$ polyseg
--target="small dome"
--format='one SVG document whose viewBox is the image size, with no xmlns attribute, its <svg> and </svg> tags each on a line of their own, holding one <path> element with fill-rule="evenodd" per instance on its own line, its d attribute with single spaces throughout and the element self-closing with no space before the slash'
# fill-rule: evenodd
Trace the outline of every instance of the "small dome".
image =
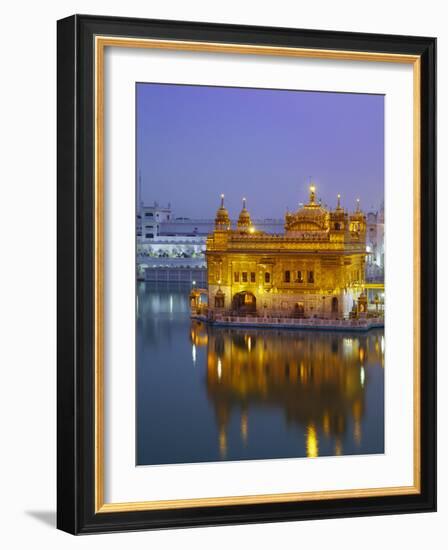
<svg viewBox="0 0 448 550">
<path fill-rule="evenodd" d="M 243 207 L 241 211 L 238 219 L 237 226 L 238 230 L 243 231 L 248 231 L 252 224 L 249 212 L 246 208 L 246 200 L 247 199 L 243 198 Z"/>
<path fill-rule="evenodd" d="M 217 211 L 215 219 L 215 230 L 228 230 L 230 227 L 230 221 L 229 214 L 227 210 L 224 206 L 224 195 L 221 195 L 221 203 L 220 207 Z"/>
</svg>

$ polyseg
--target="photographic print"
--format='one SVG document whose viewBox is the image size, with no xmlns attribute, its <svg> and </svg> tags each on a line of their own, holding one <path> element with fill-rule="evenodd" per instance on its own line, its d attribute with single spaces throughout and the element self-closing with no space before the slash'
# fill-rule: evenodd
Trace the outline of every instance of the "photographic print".
<svg viewBox="0 0 448 550">
<path fill-rule="evenodd" d="M 73 534 L 436 511 L 436 180 L 436 42 L 435 38 L 79 15 L 58 20 L 58 256 L 58 400 L 57 528 Z"/>
<path fill-rule="evenodd" d="M 384 95 L 185 85 L 137 82 L 136 87 L 136 375 L 137 465 L 148 465 L 372 454 L 384 453 L 384 320 L 385 311 L 384 290 Z"/>
</svg>

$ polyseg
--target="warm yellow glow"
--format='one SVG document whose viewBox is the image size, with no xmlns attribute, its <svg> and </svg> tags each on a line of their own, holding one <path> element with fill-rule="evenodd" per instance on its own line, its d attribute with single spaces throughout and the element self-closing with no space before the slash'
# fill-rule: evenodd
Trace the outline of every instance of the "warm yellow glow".
<svg viewBox="0 0 448 550">
<path fill-rule="evenodd" d="M 248 435 L 248 417 L 246 412 L 243 412 L 241 416 L 241 435 L 243 443 L 245 444 L 247 443 Z"/>
<path fill-rule="evenodd" d="M 227 436 L 224 428 L 221 428 L 219 435 L 219 446 L 220 454 L 221 458 L 225 458 L 227 454 Z"/>
<path fill-rule="evenodd" d="M 340 439 L 338 437 L 335 442 L 335 448 L 334 452 L 336 456 L 340 456 L 342 453 L 342 444 Z"/>
<path fill-rule="evenodd" d="M 253 234 L 255 231 L 255 229 L 252 225 L 249 229 L 249 232 Z"/>
<path fill-rule="evenodd" d="M 307 457 L 312 458 L 318 457 L 319 448 L 318 447 L 318 441 L 316 429 L 314 424 L 310 424 L 307 429 L 306 443 Z"/>
<path fill-rule="evenodd" d="M 328 436 L 330 433 L 330 417 L 328 411 L 325 411 L 322 422 L 323 429 L 326 436 Z"/>
<path fill-rule="evenodd" d="M 313 192 L 315 192 L 315 186 L 313 185 L 310 186 L 310 191 Z"/>
<path fill-rule="evenodd" d="M 353 434 L 354 440 L 357 446 L 360 446 L 362 438 L 362 435 L 361 424 L 359 421 L 355 421 L 354 423 Z"/>
</svg>

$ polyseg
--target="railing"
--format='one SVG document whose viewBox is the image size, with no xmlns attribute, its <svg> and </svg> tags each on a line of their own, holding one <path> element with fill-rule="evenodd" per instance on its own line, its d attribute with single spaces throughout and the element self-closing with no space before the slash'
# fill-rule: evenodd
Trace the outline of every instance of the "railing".
<svg viewBox="0 0 448 550">
<path fill-rule="evenodd" d="M 234 324 L 248 325 L 267 326 L 297 327 L 334 328 L 368 328 L 371 326 L 379 326 L 383 324 L 384 320 L 380 317 L 372 317 L 364 319 L 331 319 L 309 318 L 277 317 L 238 316 L 236 315 L 215 315 L 210 319 L 217 323 Z"/>
</svg>

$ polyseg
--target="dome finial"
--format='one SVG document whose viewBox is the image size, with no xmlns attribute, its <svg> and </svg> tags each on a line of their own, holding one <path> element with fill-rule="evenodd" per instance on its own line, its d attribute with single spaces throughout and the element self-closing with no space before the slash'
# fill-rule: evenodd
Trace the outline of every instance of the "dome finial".
<svg viewBox="0 0 448 550">
<path fill-rule="evenodd" d="M 246 209 L 246 199 L 244 196 L 242 200 L 243 205 L 243 209 Z"/>
<path fill-rule="evenodd" d="M 341 207 L 340 202 L 341 196 L 339 192 L 337 195 L 337 209 L 340 209 Z"/>
<path fill-rule="evenodd" d="M 310 195 L 309 193 L 309 198 L 310 204 L 314 204 L 315 202 L 315 193 L 316 189 L 314 184 L 312 183 L 311 182 L 309 189 Z"/>
<path fill-rule="evenodd" d="M 357 205 L 356 210 L 356 212 L 360 212 L 360 200 L 358 197 L 356 200 Z"/>
<path fill-rule="evenodd" d="M 220 195 L 221 203 L 221 208 L 224 208 L 224 194 L 222 194 Z"/>
</svg>

